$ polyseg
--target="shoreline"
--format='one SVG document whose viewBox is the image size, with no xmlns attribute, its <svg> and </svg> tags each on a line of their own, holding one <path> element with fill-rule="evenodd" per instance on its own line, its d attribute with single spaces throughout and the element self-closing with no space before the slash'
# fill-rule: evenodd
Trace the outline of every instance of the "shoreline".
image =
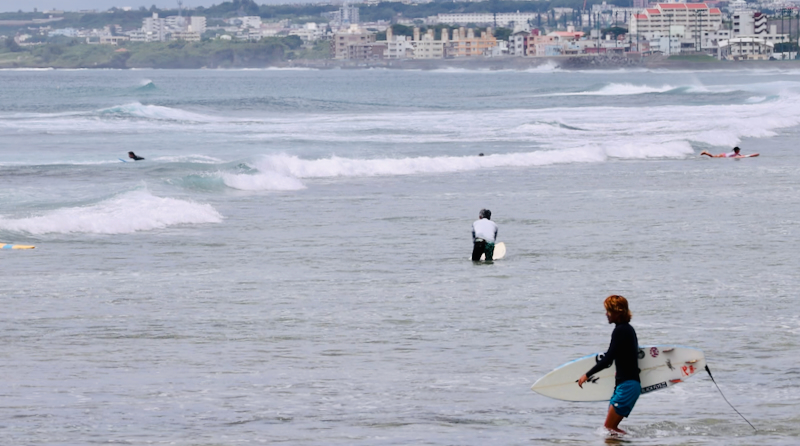
<svg viewBox="0 0 800 446">
<path fill-rule="evenodd" d="M 663 56 L 587 56 L 530 58 L 505 56 L 507 57 L 421 60 L 390 60 L 368 61 L 342 60 L 297 60 L 284 62 L 275 66 L 281 68 L 338 69 L 361 69 L 432 70 L 459 69 L 481 71 L 517 70 L 518 71 L 537 70 L 547 71 L 552 70 L 575 71 L 620 69 L 618 70 L 633 69 L 697 70 L 701 71 L 796 67 L 800 69 L 800 60 L 735 61 L 712 61 L 672 60 Z"/>
<path fill-rule="evenodd" d="M 800 60 L 763 60 L 741 61 L 677 60 L 662 56 L 651 56 L 641 57 L 636 55 L 604 56 L 589 55 L 585 56 L 540 57 L 534 58 L 508 56 L 454 59 L 406 60 L 372 60 L 298 59 L 265 64 L 243 64 L 239 66 L 217 67 L 180 67 L 70 66 L 37 65 L 17 67 L 0 65 L 0 71 L 51 70 L 107 70 L 111 69 L 128 70 L 168 69 L 183 70 L 201 69 L 212 70 L 271 69 L 294 69 L 339 70 L 378 69 L 420 71 L 447 70 L 487 71 L 538 71 L 547 72 L 555 70 L 567 71 L 616 70 L 636 69 L 681 70 L 703 71 L 753 69 L 800 68 Z"/>
</svg>

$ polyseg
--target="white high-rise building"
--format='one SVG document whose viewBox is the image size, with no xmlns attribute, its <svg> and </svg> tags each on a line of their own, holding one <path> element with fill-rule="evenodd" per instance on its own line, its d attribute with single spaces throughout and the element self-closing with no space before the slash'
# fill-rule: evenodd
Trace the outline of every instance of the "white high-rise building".
<svg viewBox="0 0 800 446">
<path fill-rule="evenodd" d="M 166 20 L 159 18 L 157 13 L 153 13 L 152 17 L 146 18 L 143 21 L 142 31 L 145 35 L 146 41 L 150 42 L 157 41 L 162 41 L 166 40 L 167 29 Z"/>
<path fill-rule="evenodd" d="M 202 35 L 206 30 L 207 25 L 206 24 L 206 17 L 200 16 L 192 16 L 189 21 L 190 31 L 195 32 Z"/>
<path fill-rule="evenodd" d="M 655 8 L 647 8 L 639 14 L 635 14 L 631 19 L 630 30 L 631 34 L 642 37 L 650 41 L 654 41 L 666 38 L 669 43 L 670 55 L 674 49 L 672 39 L 678 37 L 683 47 L 690 47 L 699 50 L 702 43 L 702 37 L 722 28 L 722 12 L 717 8 L 710 8 L 706 3 L 658 3 Z"/>
<path fill-rule="evenodd" d="M 732 22 L 732 28 L 734 36 L 739 35 L 750 35 L 768 33 L 767 24 L 767 16 L 760 12 L 755 12 L 748 10 L 738 10 L 731 14 Z"/>
</svg>

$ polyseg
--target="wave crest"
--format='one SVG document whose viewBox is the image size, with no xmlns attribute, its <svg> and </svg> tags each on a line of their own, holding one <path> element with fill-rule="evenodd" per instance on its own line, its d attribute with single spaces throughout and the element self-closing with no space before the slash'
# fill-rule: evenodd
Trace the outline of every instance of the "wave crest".
<svg viewBox="0 0 800 446">
<path fill-rule="evenodd" d="M 158 229 L 184 224 L 219 223 L 223 218 L 211 205 L 195 203 L 190 201 L 155 196 L 146 191 L 136 191 L 123 194 L 90 206 L 75 207 L 59 209 L 45 213 L 39 216 L 17 219 L 8 219 L 0 217 L 0 229 L 37 235 L 52 233 L 67 234 L 72 233 L 121 234 Z"/>
<path fill-rule="evenodd" d="M 101 116 L 106 117 L 131 117 L 156 120 L 175 121 L 214 122 L 222 122 L 220 118 L 168 107 L 153 105 L 144 105 L 138 102 L 112 107 L 99 110 L 96 113 Z"/>
<path fill-rule="evenodd" d="M 559 164 L 604 162 L 609 158 L 634 159 L 663 158 L 682 158 L 694 152 L 691 145 L 683 140 L 661 143 L 641 144 L 611 142 L 602 145 L 592 144 L 568 149 L 499 154 L 483 156 L 456 156 L 370 159 L 357 159 L 336 157 L 309 160 L 290 155 L 266 155 L 252 163 L 259 174 L 223 174 L 227 186 L 244 190 L 297 190 L 305 187 L 300 179 L 344 177 L 394 176 L 420 174 L 452 173 L 485 169 L 509 167 L 532 167 Z"/>
</svg>

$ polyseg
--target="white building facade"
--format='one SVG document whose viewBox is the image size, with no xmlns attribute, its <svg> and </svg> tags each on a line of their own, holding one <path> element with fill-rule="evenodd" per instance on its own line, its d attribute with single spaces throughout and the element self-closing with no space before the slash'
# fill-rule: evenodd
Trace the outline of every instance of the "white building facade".
<svg viewBox="0 0 800 446">
<path fill-rule="evenodd" d="M 518 12 L 514 13 L 500 13 L 496 14 L 490 13 L 463 13 L 441 14 L 437 16 L 439 24 L 459 25 L 478 24 L 495 26 L 500 27 L 507 27 L 525 25 L 532 23 L 536 23 L 536 19 L 539 14 L 526 12 L 523 13 Z"/>
<path fill-rule="evenodd" d="M 655 8 L 646 8 L 642 13 L 633 15 L 631 19 L 630 30 L 632 35 L 651 41 L 659 40 L 665 37 L 671 42 L 676 37 L 681 40 L 681 47 L 701 51 L 703 36 L 707 33 L 712 33 L 722 28 L 722 12 L 717 8 L 711 8 L 704 3 L 658 3 Z M 670 54 L 675 54 L 672 50 L 673 44 L 665 45 Z"/>
</svg>

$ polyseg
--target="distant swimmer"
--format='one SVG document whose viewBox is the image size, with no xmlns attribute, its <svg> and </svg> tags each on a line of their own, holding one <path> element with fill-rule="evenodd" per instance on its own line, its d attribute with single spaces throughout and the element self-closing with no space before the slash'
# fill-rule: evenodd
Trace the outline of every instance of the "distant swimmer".
<svg viewBox="0 0 800 446">
<path fill-rule="evenodd" d="M 491 211 L 487 209 L 482 209 L 479 213 L 479 219 L 473 223 L 472 235 L 474 243 L 472 257 L 472 261 L 480 261 L 482 254 L 485 254 L 485 261 L 492 261 L 496 239 L 497 238 L 498 228 L 496 224 L 490 220 L 491 216 Z"/>
<path fill-rule="evenodd" d="M 740 147 L 734 147 L 732 152 L 727 153 L 723 153 L 714 155 L 707 151 L 702 151 L 699 155 L 705 155 L 714 158 L 736 158 L 755 157 L 760 155 L 757 152 L 756 154 L 744 155 L 740 153 Z"/>
<path fill-rule="evenodd" d="M 479 153 L 480 158 L 481 157 L 484 156 L 484 153 Z"/>
<path fill-rule="evenodd" d="M 613 322 L 616 326 L 612 333 L 609 349 L 598 361 L 596 365 L 578 379 L 577 383 L 581 388 L 596 373 L 615 364 L 616 370 L 615 379 L 616 383 L 615 390 L 610 402 L 604 427 L 615 434 L 625 434 L 625 431 L 618 428 L 620 422 L 630 414 L 642 391 L 638 363 L 639 348 L 637 336 L 634 329 L 629 323 L 632 316 L 625 298 L 618 295 L 611 295 L 605 299 L 604 304 L 609 325 Z"/>
<path fill-rule="evenodd" d="M 135 161 L 143 160 L 146 158 L 138 156 L 133 152 L 131 151 L 127 153 L 129 158 L 134 160 Z"/>
</svg>

